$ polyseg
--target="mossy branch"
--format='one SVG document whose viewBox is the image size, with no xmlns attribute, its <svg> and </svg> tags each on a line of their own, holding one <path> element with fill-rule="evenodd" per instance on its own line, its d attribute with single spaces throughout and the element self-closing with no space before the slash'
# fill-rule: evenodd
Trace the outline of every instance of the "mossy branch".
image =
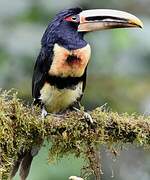
<svg viewBox="0 0 150 180">
<path fill-rule="evenodd" d="M 146 117 L 139 115 L 118 114 L 118 113 L 104 111 L 101 107 L 97 108 L 90 112 L 90 114 L 94 121 L 93 125 L 87 123 L 84 118 L 82 110 L 79 112 L 68 112 L 60 118 L 53 116 L 49 116 L 45 119 L 41 119 L 40 113 L 40 109 L 31 107 L 23 104 L 21 100 L 17 98 L 17 94 L 15 93 L 4 91 L 0 93 L 0 179 L 7 179 L 12 166 L 13 161 L 17 158 L 18 152 L 22 149 L 28 149 L 31 147 L 41 143 L 41 140 L 46 140 L 50 141 L 52 145 L 49 151 L 49 160 L 51 161 L 56 158 L 60 158 L 65 155 L 72 153 L 77 157 L 81 156 L 87 159 L 89 172 L 93 171 L 96 175 L 96 170 L 95 162 L 96 156 L 94 153 L 99 145 L 104 144 L 109 145 L 115 143 L 135 143 L 141 146 L 150 146 L 150 117 Z"/>
</svg>

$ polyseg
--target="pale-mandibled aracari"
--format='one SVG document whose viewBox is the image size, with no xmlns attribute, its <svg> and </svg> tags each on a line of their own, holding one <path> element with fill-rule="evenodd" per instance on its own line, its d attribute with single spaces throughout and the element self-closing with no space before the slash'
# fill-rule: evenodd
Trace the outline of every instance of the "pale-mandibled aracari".
<svg viewBox="0 0 150 180">
<path fill-rule="evenodd" d="M 62 112 L 67 109 L 73 107 L 79 103 L 84 91 L 86 83 L 86 74 L 87 66 L 89 62 L 91 54 L 91 50 L 90 46 L 84 39 L 84 35 L 88 32 L 101 30 L 106 29 L 120 28 L 135 27 L 143 27 L 142 22 L 135 16 L 125 12 L 114 10 L 106 9 L 102 9 L 86 10 L 84 11 L 80 8 L 71 8 L 63 11 L 56 15 L 54 19 L 48 26 L 42 38 L 41 43 L 41 49 L 36 62 L 34 69 L 32 85 L 32 94 L 34 99 L 34 103 L 40 105 L 42 108 L 42 116 L 44 116 L 48 113 L 57 113 Z M 33 149 L 29 151 L 25 151 L 20 153 L 18 159 L 14 164 L 12 171 L 11 178 L 15 175 L 20 165 L 20 176 L 21 180 L 25 180 L 28 175 L 33 157 L 38 153 L 38 149 Z"/>
</svg>

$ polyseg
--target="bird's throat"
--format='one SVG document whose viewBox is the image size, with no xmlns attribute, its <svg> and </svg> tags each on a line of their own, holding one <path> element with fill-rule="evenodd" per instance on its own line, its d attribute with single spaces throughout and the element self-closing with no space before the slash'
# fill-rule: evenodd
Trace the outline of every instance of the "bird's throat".
<svg viewBox="0 0 150 180">
<path fill-rule="evenodd" d="M 91 54 L 91 50 L 89 44 L 88 44 L 84 47 L 80 49 L 72 50 L 65 49 L 65 48 L 60 46 L 57 44 L 55 44 L 54 49 L 54 54 L 51 66 L 49 70 L 49 75 L 57 76 L 62 77 L 80 77 L 83 75 L 90 58 Z"/>
</svg>

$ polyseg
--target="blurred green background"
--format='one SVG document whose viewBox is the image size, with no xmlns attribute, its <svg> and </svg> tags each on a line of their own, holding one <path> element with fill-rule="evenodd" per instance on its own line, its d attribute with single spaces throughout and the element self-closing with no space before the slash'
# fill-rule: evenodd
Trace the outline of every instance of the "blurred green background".
<svg viewBox="0 0 150 180">
<path fill-rule="evenodd" d="M 31 102 L 31 82 L 33 67 L 40 48 L 40 40 L 47 25 L 55 15 L 56 13 L 65 8 L 80 6 L 85 9 L 100 8 L 112 8 L 130 12 L 138 16 L 144 23 L 144 29 L 124 29 L 104 31 L 87 34 L 85 38 L 91 44 L 92 50 L 92 57 L 88 69 L 88 76 L 87 85 L 84 97 L 82 102 L 88 110 L 89 109 L 108 103 L 108 105 L 113 111 L 133 113 L 136 112 L 147 115 L 150 111 L 150 37 L 150 1 L 148 0 L 92 0 L 63 0 L 59 1 L 53 0 L 0 0 L 0 88 L 5 89 L 15 88 L 19 92 L 19 96 L 27 102 Z M 102 157 L 104 174 L 102 180 L 112 179 L 117 180 L 150 180 L 150 152 L 130 146 L 125 150 L 121 151 L 120 155 L 115 161 L 110 152 L 102 147 Z M 48 147 L 44 147 L 39 155 L 35 158 L 30 175 L 28 180 L 67 180 L 69 175 L 80 175 L 80 168 L 84 162 L 82 159 L 76 159 L 72 156 L 64 158 L 53 165 L 48 165 L 47 159 Z"/>
</svg>

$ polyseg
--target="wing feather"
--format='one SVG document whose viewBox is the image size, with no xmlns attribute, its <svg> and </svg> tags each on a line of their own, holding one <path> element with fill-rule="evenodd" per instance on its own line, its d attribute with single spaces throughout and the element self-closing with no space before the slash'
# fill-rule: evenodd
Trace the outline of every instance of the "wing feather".
<svg viewBox="0 0 150 180">
<path fill-rule="evenodd" d="M 46 51 L 43 47 L 40 52 L 38 57 L 37 58 L 34 68 L 33 76 L 32 81 L 32 95 L 34 99 L 38 101 L 38 100 L 40 96 L 40 91 L 44 84 L 46 80 L 46 76 L 48 72 L 52 61 L 52 57 L 53 53 L 52 51 Z"/>
</svg>

